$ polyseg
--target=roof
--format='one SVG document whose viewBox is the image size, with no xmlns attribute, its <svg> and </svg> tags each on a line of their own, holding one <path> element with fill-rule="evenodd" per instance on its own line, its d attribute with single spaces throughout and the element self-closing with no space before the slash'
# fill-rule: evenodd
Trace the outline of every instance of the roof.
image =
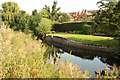
<svg viewBox="0 0 120 80">
<path fill-rule="evenodd" d="M 92 13 L 85 13 L 88 15 L 92 15 Z"/>
<path fill-rule="evenodd" d="M 71 18 L 69 19 L 73 19 L 73 18 L 68 12 L 67 15 Z"/>
</svg>

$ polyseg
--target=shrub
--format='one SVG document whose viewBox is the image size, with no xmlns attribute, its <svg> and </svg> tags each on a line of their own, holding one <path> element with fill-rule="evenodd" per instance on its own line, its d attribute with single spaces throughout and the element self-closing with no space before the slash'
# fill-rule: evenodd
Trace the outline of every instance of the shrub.
<svg viewBox="0 0 120 80">
<path fill-rule="evenodd" d="M 43 60 L 43 56 L 42 55 L 45 51 L 45 47 L 41 47 L 41 41 L 32 40 L 30 35 L 27 35 L 21 32 L 14 32 L 14 31 L 10 29 L 6 29 L 2 28 L 3 29 L 0 29 L 2 32 L 2 52 L 1 56 L 3 57 L 1 57 L 2 63 L 2 77 L 5 78 L 18 78 L 22 77 L 25 78 L 30 77 L 28 78 L 33 77 L 34 74 L 38 74 L 38 71 L 36 70 L 41 69 L 42 65 L 44 64 L 42 58 Z"/>
<path fill-rule="evenodd" d="M 74 34 L 84 34 L 84 32 L 82 31 L 74 31 L 70 33 Z"/>
<path fill-rule="evenodd" d="M 109 67 L 109 65 L 107 65 L 105 70 L 100 71 L 100 69 L 98 69 L 98 73 L 96 72 L 95 71 L 96 75 L 96 78 L 109 78 L 113 79 L 114 78 L 119 79 L 120 77 L 120 65 L 118 68 L 114 63 L 113 67 Z"/>
<path fill-rule="evenodd" d="M 67 32 L 72 31 L 82 31 L 84 25 L 86 24 L 91 25 L 92 28 L 94 28 L 93 24 L 94 26 L 94 22 L 72 22 L 74 23 L 69 23 L 55 24 L 53 25 L 52 30 L 58 32 L 64 32 L 69 31 Z"/>
<path fill-rule="evenodd" d="M 52 23 L 53 22 L 48 19 L 44 18 L 43 17 L 37 28 L 36 29 L 37 33 L 47 33 L 51 31 Z"/>
<path fill-rule="evenodd" d="M 46 35 L 47 32 L 48 34 L 51 30 L 52 25 L 52 21 L 48 20 L 50 19 L 42 18 L 41 22 L 38 24 L 38 27 L 36 27 L 36 33 L 39 39 L 40 37 L 43 41 L 44 39 L 44 38 Z"/>
<path fill-rule="evenodd" d="M 88 77 L 88 71 L 87 71 L 83 74 L 78 67 L 71 63 L 67 63 L 59 62 L 61 63 L 57 66 L 56 62 L 55 65 L 52 60 L 51 63 L 44 63 L 44 61 L 43 56 L 46 49 L 46 47 L 41 45 L 41 40 L 32 39 L 30 35 L 22 33 L 23 32 L 15 32 L 12 30 L 8 28 L 9 29 L 5 29 L 2 25 L 2 29 L 1 27 L 0 30 L 2 33 L 2 40 L 0 45 L 2 45 L 2 47 L 0 46 L 2 50 L 1 57 L 2 64 L 1 69 L 2 69 L 1 74 L 2 74 L 2 78 L 84 78 Z"/>
<path fill-rule="evenodd" d="M 91 34 L 91 26 L 87 24 L 86 23 L 83 27 L 82 32 L 83 30 L 84 34 Z"/>
</svg>

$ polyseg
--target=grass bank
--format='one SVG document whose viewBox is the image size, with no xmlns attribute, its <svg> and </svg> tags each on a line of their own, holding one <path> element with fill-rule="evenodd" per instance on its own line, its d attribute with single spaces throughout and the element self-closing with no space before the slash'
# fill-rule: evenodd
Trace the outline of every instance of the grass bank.
<svg viewBox="0 0 120 80">
<path fill-rule="evenodd" d="M 111 37 L 105 37 L 99 36 L 85 35 L 77 34 L 63 33 L 56 33 L 54 34 L 49 34 L 51 35 L 58 36 L 65 37 L 72 40 L 85 43 L 99 44 L 106 46 L 116 47 L 117 45 L 117 40 L 115 40 Z"/>
</svg>

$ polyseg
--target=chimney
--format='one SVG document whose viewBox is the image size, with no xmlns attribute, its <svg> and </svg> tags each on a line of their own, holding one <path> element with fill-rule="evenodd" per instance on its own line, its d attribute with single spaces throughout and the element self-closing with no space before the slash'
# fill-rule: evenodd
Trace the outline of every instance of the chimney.
<svg viewBox="0 0 120 80">
<path fill-rule="evenodd" d="M 84 14 L 84 8 L 82 11 L 82 14 Z"/>
<path fill-rule="evenodd" d="M 88 12 L 86 8 L 85 10 L 85 14 L 89 13 Z"/>
</svg>

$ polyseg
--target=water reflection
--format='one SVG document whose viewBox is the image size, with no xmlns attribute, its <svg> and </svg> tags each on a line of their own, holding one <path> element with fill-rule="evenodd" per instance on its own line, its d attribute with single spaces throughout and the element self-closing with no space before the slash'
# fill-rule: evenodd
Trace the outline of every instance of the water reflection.
<svg viewBox="0 0 120 80">
<path fill-rule="evenodd" d="M 64 51 L 68 53 L 70 53 L 71 49 L 73 51 L 72 54 L 73 55 L 74 55 L 81 58 L 85 59 L 92 60 L 96 57 L 100 57 L 99 58 L 103 63 L 107 63 L 111 65 L 115 64 L 120 65 L 120 54 L 111 53 L 107 52 L 109 53 L 102 52 L 98 52 L 89 50 L 79 49 L 81 48 L 76 48 L 64 45 L 63 45 L 59 43 L 51 42 L 47 42 L 48 45 L 51 46 L 51 47 L 53 51 L 54 52 L 58 52 L 56 53 L 63 54 L 64 52 Z M 53 46 L 55 47 L 52 47 Z"/>
<path fill-rule="evenodd" d="M 66 57 L 67 59 L 71 50 L 73 51 L 71 56 L 70 57 L 69 62 L 72 62 L 78 65 L 78 66 L 82 66 L 81 69 L 81 70 L 86 71 L 84 70 L 88 69 L 90 73 L 91 72 L 97 71 L 98 67 L 99 68 L 105 69 L 106 68 L 106 64 L 112 65 L 115 64 L 120 65 L 120 55 L 118 54 L 106 53 L 102 52 L 98 52 L 94 51 L 94 52 L 89 50 L 85 50 L 77 48 L 66 46 L 58 43 L 52 42 L 47 42 L 48 46 L 49 45 L 44 56 L 44 60 L 45 58 L 49 58 L 49 60 L 54 57 L 54 63 L 57 59 L 58 57 L 58 62 L 60 59 L 61 61 L 63 57 L 64 61 Z M 95 76 L 94 72 L 92 77 L 94 77 Z"/>
</svg>

